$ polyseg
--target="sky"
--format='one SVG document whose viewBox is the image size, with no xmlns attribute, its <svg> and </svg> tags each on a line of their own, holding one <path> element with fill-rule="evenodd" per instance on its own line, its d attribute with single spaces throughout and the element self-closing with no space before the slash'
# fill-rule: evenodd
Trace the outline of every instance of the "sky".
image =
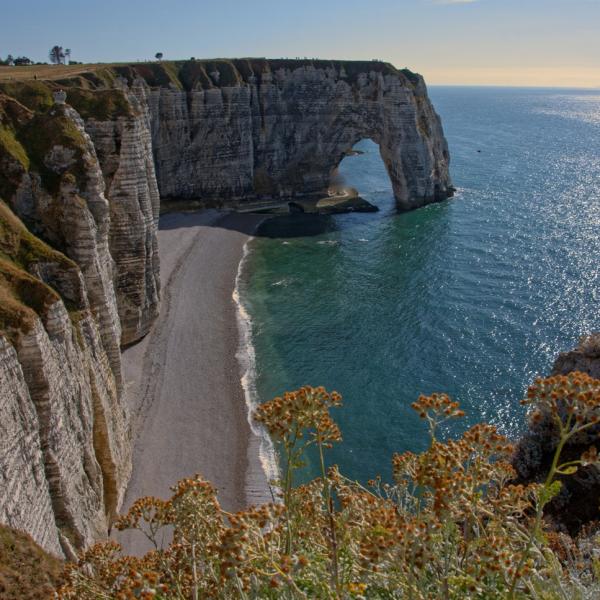
<svg viewBox="0 0 600 600">
<path fill-rule="evenodd" d="M 381 59 L 423 74 L 429 84 L 589 87 L 600 88 L 600 0 L 161 0 L 105 0 L 101 2 L 81 0 L 29 0 L 25 2 L 0 0 L 0 57 L 22 55 L 45 62 L 50 47 L 56 44 L 72 50 L 72 59 L 85 62 L 124 62 L 150 59 L 159 51 L 168 59 L 256 56 L 275 57 L 313 57 L 327 59 Z"/>
</svg>

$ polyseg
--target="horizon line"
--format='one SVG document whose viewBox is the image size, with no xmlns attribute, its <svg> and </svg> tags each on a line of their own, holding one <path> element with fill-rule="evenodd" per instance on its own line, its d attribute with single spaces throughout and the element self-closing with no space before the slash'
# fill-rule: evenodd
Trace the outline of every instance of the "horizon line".
<svg viewBox="0 0 600 600">
<path fill-rule="evenodd" d="M 600 84 L 597 86 L 558 85 L 523 85 L 487 83 L 436 83 L 428 82 L 425 79 L 427 87 L 468 87 L 479 88 L 483 87 L 488 88 L 519 89 L 572 89 L 594 91 L 600 91 Z"/>
<path fill-rule="evenodd" d="M 228 57 L 222 56 L 204 58 L 196 57 L 184 58 L 150 59 L 115 61 L 86 62 L 64 65 L 47 63 L 15 66 L 0 65 L 0 69 L 14 69 L 23 70 L 41 66 L 55 66 L 59 68 L 63 66 L 76 66 L 81 68 L 90 67 L 118 65 L 183 62 L 194 60 L 201 62 L 210 61 L 228 61 L 253 59 L 272 61 L 280 60 L 293 61 L 346 62 L 355 62 L 387 64 L 398 70 L 406 69 L 422 77 L 428 87 L 454 87 L 528 89 L 572 89 L 592 91 L 600 91 L 600 83 L 582 85 L 570 84 L 534 84 L 522 85 L 513 83 L 489 82 L 437 82 L 425 76 L 422 70 L 415 70 L 409 67 L 397 67 L 394 61 L 380 58 L 358 59 L 324 58 L 314 57 L 278 57 L 250 56 Z"/>
</svg>

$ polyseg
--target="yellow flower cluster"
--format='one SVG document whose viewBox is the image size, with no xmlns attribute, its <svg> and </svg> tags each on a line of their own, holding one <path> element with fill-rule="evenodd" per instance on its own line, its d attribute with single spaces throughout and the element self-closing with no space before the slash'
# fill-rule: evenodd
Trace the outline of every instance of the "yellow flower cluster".
<svg viewBox="0 0 600 600">
<path fill-rule="evenodd" d="M 393 458 L 393 480 L 384 484 L 379 476 L 366 487 L 343 476 L 337 467 L 326 468 L 324 450 L 342 438 L 329 410 L 341 405 L 341 395 L 306 386 L 259 406 L 255 416 L 279 443 L 284 465 L 282 480 L 274 483 L 281 501 L 231 514 L 220 507 L 214 487 L 199 476 L 179 481 L 170 500 L 142 498 L 117 523 L 118 528 L 142 530 L 157 547 L 143 557 L 121 556 L 115 543 L 100 544 L 83 553 L 78 564 L 67 567 L 66 583 L 58 594 L 60 599 L 135 598 L 162 600 L 237 599 L 282 599 L 411 598 L 415 600 L 476 598 L 491 599 L 594 597 L 600 567 L 589 548 L 576 554 L 577 540 L 564 541 L 565 534 L 548 531 L 543 510 L 561 488 L 557 476 L 566 477 L 574 465 L 597 464 L 595 447 L 587 449 L 580 459 L 561 462 L 561 450 L 569 439 L 576 435 L 598 436 L 596 424 L 600 415 L 600 382 L 581 374 L 535 381 L 525 402 L 533 405 L 532 418 L 551 422 L 557 449 L 543 483 L 518 484 L 511 463 L 513 446 L 490 425 L 475 425 L 457 439 L 437 440 L 436 428 L 447 419 L 463 416 L 460 407 L 443 393 L 420 397 L 412 406 L 429 425 L 432 442 L 426 452 L 397 454 Z M 321 460 L 321 476 L 300 486 L 293 486 L 293 475 L 309 445 L 318 449 Z M 164 548 L 158 541 L 164 531 L 172 532 Z M 577 569 L 567 560 L 577 554 Z M 588 539 L 598 531 L 589 525 Z"/>
</svg>

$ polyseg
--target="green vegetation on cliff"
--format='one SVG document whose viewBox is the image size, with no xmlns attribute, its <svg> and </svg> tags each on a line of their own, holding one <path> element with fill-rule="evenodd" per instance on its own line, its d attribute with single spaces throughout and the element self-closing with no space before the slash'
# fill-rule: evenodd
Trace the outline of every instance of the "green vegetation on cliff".
<svg viewBox="0 0 600 600">
<path fill-rule="evenodd" d="M 85 141 L 81 133 L 70 118 L 66 116 L 64 106 L 53 105 L 49 108 L 37 108 L 38 113 L 28 109 L 16 99 L 0 94 L 0 196 L 7 199 L 12 198 L 21 182 L 24 174 L 32 170 L 41 176 L 44 187 L 52 194 L 57 194 L 61 178 L 69 172 L 79 184 L 84 184 L 85 166 L 83 159 Z M 61 147 L 71 156 L 67 163 L 52 165 L 48 160 L 53 149 Z"/>
<path fill-rule="evenodd" d="M 63 563 L 40 548 L 29 535 L 0 525 L 0 597 L 4 600 L 45 600 L 53 597 L 53 589 L 60 583 Z"/>
<path fill-rule="evenodd" d="M 93 119 L 101 121 L 114 120 L 120 117 L 130 117 L 133 113 L 131 105 L 121 90 L 113 89 L 108 89 L 92 90 L 74 87 L 68 89 L 68 102 L 81 116 L 84 120 Z"/>
<path fill-rule="evenodd" d="M 75 263 L 61 253 L 53 249 L 30 232 L 0 198 L 0 257 L 10 261 L 20 268 L 28 269 L 34 264 L 40 262 L 54 262 L 66 268 L 76 267 Z"/>
<path fill-rule="evenodd" d="M 21 332 L 25 333 L 29 331 L 38 317 L 44 317 L 48 308 L 61 298 L 57 292 L 34 276 L 30 272 L 37 265 L 51 263 L 65 270 L 77 269 L 75 263 L 34 236 L 12 212 L 0 198 L 0 330 L 13 338 Z"/>
<path fill-rule="evenodd" d="M 11 198 L 19 183 L 22 172 L 29 170 L 30 162 L 27 152 L 17 137 L 18 132 L 32 117 L 32 112 L 16 100 L 0 92 L 0 197 Z"/>
<path fill-rule="evenodd" d="M 117 78 L 124 78 L 130 85 L 136 77 L 143 79 L 151 87 L 172 87 L 188 90 L 242 85 L 254 78 L 259 84 L 265 74 L 270 74 L 282 70 L 290 71 L 307 68 L 334 69 L 348 84 L 353 84 L 359 76 L 372 72 L 403 77 L 407 83 L 414 86 L 421 82 L 421 77 L 408 69 L 398 69 L 386 62 L 373 60 L 328 60 L 305 58 L 301 59 L 273 58 L 229 58 L 162 61 L 154 63 L 123 63 L 92 65 L 79 65 L 74 68 L 55 69 L 28 67 L 20 73 L 24 80 L 20 82 L 0 82 L 0 90 L 16 98 L 26 106 L 36 111 L 53 104 L 49 90 L 60 87 L 87 90 L 114 89 Z M 68 101 L 78 110 L 77 104 Z M 34 73 L 40 80 L 33 80 Z"/>
<path fill-rule="evenodd" d="M 21 144 L 16 138 L 14 132 L 6 126 L 0 124 L 0 148 L 23 166 L 27 171 L 30 165 L 29 158 L 25 150 Z"/>
<path fill-rule="evenodd" d="M 33 193 L 36 202 L 44 204 L 44 211 L 24 212 L 32 231 L 43 231 L 45 239 L 58 249 L 65 249 L 60 227 L 56 226 L 62 218 L 64 200 L 60 192 L 66 190 L 70 202 L 85 202 L 79 195 L 84 193 L 90 176 L 86 138 L 72 117 L 67 106 L 55 104 L 52 93 L 59 87 L 57 82 L 32 81 L 0 82 L 0 198 L 7 199 L 9 206 L 0 199 L 0 330 L 14 341 L 21 333 L 29 331 L 39 316 L 44 320 L 48 307 L 62 298 L 73 322 L 77 321 L 85 309 L 77 265 L 36 237 L 8 208 L 18 202 L 17 191 L 21 189 L 26 204 Z M 84 118 L 104 120 L 130 116 L 133 110 L 123 92 L 117 89 L 92 90 L 74 86 L 69 92 L 69 101 Z M 75 188 L 75 195 L 69 192 L 71 186 Z"/>
<path fill-rule="evenodd" d="M 84 187 L 86 166 L 83 156 L 85 141 L 81 132 L 66 114 L 64 106 L 54 104 L 52 93 L 60 87 L 54 82 L 26 81 L 14 83 L 0 82 L 0 196 L 11 200 L 21 182 L 23 175 L 31 170 L 37 172 L 42 178 L 43 185 L 51 195 L 57 194 L 62 176 L 70 174 L 78 185 Z M 75 85 L 79 82 L 74 79 L 68 93 L 69 104 L 85 119 L 110 120 L 132 116 L 134 110 L 121 89 L 88 89 Z M 72 154 L 69 164 L 59 165 L 49 164 L 48 157 L 55 147 L 61 147 Z"/>
<path fill-rule="evenodd" d="M 252 77 L 259 83 L 266 74 L 271 74 L 281 70 L 291 71 L 302 68 L 332 69 L 349 84 L 353 84 L 360 76 L 373 72 L 404 77 L 409 85 L 415 85 L 421 80 L 420 76 L 407 69 L 399 70 L 389 63 L 377 61 L 344 61 L 309 59 L 286 59 L 241 58 L 237 59 L 212 59 L 177 61 L 166 61 L 158 63 L 135 63 L 128 65 L 115 65 L 109 68 L 126 79 L 130 83 L 137 77 L 141 77 L 152 87 L 166 87 L 170 85 L 186 90 L 197 89 L 208 89 L 220 87 L 238 86 L 249 82 Z"/>
<path fill-rule="evenodd" d="M 38 81 L 26 81 L 22 82 L 0 82 L 0 91 L 16 100 L 24 106 L 33 111 L 42 111 L 51 107 L 53 103 L 52 89 L 46 82 Z"/>
<path fill-rule="evenodd" d="M 53 195 L 58 193 L 61 181 L 68 174 L 72 175 L 81 189 L 85 189 L 86 175 L 86 165 L 84 157 L 86 142 L 81 132 L 73 122 L 71 118 L 66 115 L 64 106 L 56 105 L 47 111 L 35 115 L 18 133 L 18 138 L 26 150 L 31 163 L 32 168 L 40 174 L 45 189 Z M 57 160 L 55 165 L 50 159 L 52 151 L 58 148 L 64 149 L 66 155 Z"/>
<path fill-rule="evenodd" d="M 57 198 L 61 183 L 71 183 L 84 190 L 87 180 L 87 166 L 85 156 L 85 139 L 70 117 L 65 114 L 66 107 L 53 104 L 51 89 L 41 82 L 4 85 L 3 89 L 16 95 L 17 99 L 0 92 L 0 330 L 13 340 L 21 333 L 29 331 L 38 317 L 44 319 L 49 306 L 62 299 L 73 321 L 78 320 L 82 308 L 77 277 L 78 268 L 75 263 L 31 233 L 2 199 L 13 200 L 18 189 L 31 176 L 39 175 L 41 184 L 48 196 L 49 203 L 45 212 L 45 219 L 56 222 L 61 218 L 60 200 Z M 109 100 L 116 95 L 108 91 L 99 93 L 90 103 L 92 108 L 100 110 L 117 110 Z M 61 289 L 60 279 L 65 276 L 70 282 L 66 287 L 69 297 L 62 296 L 55 288 Z M 49 279 L 50 286 L 40 280 L 40 264 L 46 272 L 45 279 Z M 62 240 L 52 239 L 54 245 L 62 248 Z"/>
<path fill-rule="evenodd" d="M 34 325 L 38 316 L 43 317 L 46 313 L 47 309 L 60 298 L 58 294 L 39 280 L 0 257 L 0 330 L 12 340 L 21 333 L 28 333 Z"/>
</svg>

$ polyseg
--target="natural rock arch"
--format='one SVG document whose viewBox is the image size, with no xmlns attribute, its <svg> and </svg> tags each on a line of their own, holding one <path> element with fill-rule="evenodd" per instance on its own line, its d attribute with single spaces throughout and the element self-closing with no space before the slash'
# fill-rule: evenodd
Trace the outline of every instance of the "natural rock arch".
<svg viewBox="0 0 600 600">
<path fill-rule="evenodd" d="M 241 201 L 267 197 L 288 198 L 321 192 L 327 187 L 330 174 L 348 148 L 361 139 L 370 137 L 378 144 L 391 181 L 399 209 L 410 209 L 448 197 L 453 191 L 448 171 L 449 155 L 440 120 L 431 105 L 422 77 L 406 71 L 400 71 L 386 63 L 358 62 L 237 60 L 207 65 L 211 72 L 227 65 L 227 77 L 186 80 L 186 89 L 154 88 L 147 92 L 152 116 L 153 143 L 159 189 L 163 197 L 212 199 Z M 132 85 L 146 87 L 148 83 L 137 76 Z"/>
<path fill-rule="evenodd" d="M 297 176 L 301 181 L 292 187 L 295 194 L 321 192 L 330 185 L 333 175 L 349 152 L 362 140 L 369 139 L 376 144 L 390 181 L 398 208 L 406 210 L 416 208 L 430 202 L 446 199 L 453 191 L 448 173 L 448 154 L 446 142 L 440 130 L 440 136 L 421 135 L 397 122 L 398 112 L 391 116 L 385 115 L 373 119 L 369 113 L 374 107 L 366 105 L 361 115 L 348 119 L 342 115 L 330 125 L 326 125 L 318 135 L 318 141 L 298 151 L 299 156 Z M 435 122 L 440 123 L 434 112 Z M 296 162 L 291 158 L 290 163 Z"/>
</svg>

